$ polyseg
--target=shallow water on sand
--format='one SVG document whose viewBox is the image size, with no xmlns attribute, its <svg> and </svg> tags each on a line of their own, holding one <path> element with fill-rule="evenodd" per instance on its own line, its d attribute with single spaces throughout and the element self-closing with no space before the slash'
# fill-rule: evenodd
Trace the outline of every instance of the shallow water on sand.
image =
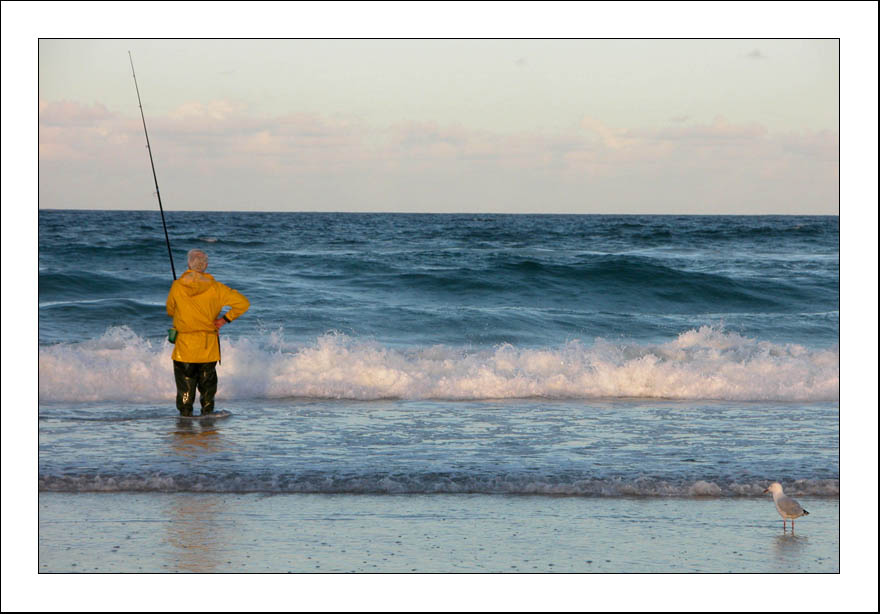
<svg viewBox="0 0 880 614">
<path fill-rule="evenodd" d="M 279 494 L 524 494 L 606 496 L 746 496 L 759 498 L 771 481 L 781 481 L 787 494 L 798 496 L 839 496 L 838 411 L 836 404 L 759 403 L 650 400 L 563 401 L 526 399 L 486 401 L 368 401 L 294 400 L 230 404 L 233 416 L 220 421 L 180 421 L 172 406 L 109 403 L 43 405 L 40 410 L 40 492 L 195 492 Z"/>
<path fill-rule="evenodd" d="M 491 495 L 389 495 L 129 493 L 45 493 L 40 494 L 39 572 L 261 572 L 332 573 L 356 572 L 573 573 L 839 573 L 839 502 L 836 498 L 802 497 L 811 516 L 797 520 L 795 533 L 784 531 L 770 498 L 603 498 Z"/>
</svg>

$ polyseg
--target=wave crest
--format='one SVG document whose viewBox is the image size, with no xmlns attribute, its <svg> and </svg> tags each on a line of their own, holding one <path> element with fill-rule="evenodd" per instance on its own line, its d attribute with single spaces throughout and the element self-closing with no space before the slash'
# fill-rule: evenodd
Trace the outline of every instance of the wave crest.
<svg viewBox="0 0 880 614">
<path fill-rule="evenodd" d="M 681 333 L 675 340 L 655 345 L 597 340 L 590 346 L 575 340 L 558 347 L 522 348 L 507 344 L 484 350 L 439 346 L 400 349 L 339 334 L 325 334 L 311 344 L 297 346 L 284 342 L 283 330 L 245 339 L 223 339 L 220 394 L 227 399 L 250 399 L 295 397 L 367 400 L 396 398 L 401 399 L 467 400 L 531 398 L 577 399 L 634 397 L 697 400 L 778 401 L 834 401 L 839 399 L 839 348 L 811 349 L 795 344 L 777 344 L 748 338 L 714 327 L 707 326 Z M 59 344 L 39 348 L 39 401 L 164 401 L 175 397 L 169 344 L 163 341 L 158 347 L 124 327 L 110 328 L 102 337 L 77 344 Z"/>
</svg>

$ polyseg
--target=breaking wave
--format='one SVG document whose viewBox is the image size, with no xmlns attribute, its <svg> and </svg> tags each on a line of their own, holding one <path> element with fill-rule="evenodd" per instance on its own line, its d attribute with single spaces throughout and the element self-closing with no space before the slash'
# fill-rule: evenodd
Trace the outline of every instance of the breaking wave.
<svg viewBox="0 0 880 614">
<path fill-rule="evenodd" d="M 219 396 L 229 399 L 314 398 L 367 400 L 388 399 L 469 400 L 531 398 L 579 399 L 602 398 L 647 398 L 755 401 L 834 401 L 839 399 L 839 346 L 813 350 L 797 344 L 778 344 L 745 337 L 716 327 L 704 326 L 661 344 L 631 343 L 599 339 L 589 345 L 575 340 L 557 347 L 525 348 L 504 344 L 486 350 L 443 346 L 400 348 L 338 334 L 325 334 L 306 346 L 285 343 L 282 332 L 265 333 L 255 338 L 223 339 Z M 98 338 L 79 343 L 66 343 L 39 347 L 39 397 L 41 402 L 81 402 L 122 400 L 132 402 L 166 401 L 175 397 L 169 343 L 154 344 L 126 327 L 113 327 Z"/>
</svg>

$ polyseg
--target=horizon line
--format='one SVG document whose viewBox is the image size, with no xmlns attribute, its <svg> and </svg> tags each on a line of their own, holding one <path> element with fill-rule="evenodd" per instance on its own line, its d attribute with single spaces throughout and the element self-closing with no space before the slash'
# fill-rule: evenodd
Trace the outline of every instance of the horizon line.
<svg viewBox="0 0 880 614">
<path fill-rule="evenodd" d="M 640 213 L 574 212 L 503 212 L 481 211 L 439 212 L 427 211 L 416 212 L 410 211 L 391 211 L 373 210 L 363 211 L 341 210 L 326 211 L 312 210 L 244 210 L 232 209 L 228 210 L 188 209 L 170 209 L 166 213 L 275 213 L 308 214 L 375 214 L 398 215 L 521 215 L 544 216 L 587 216 L 591 215 L 622 216 L 651 216 L 736 217 L 788 216 L 793 217 L 840 217 L 840 213 L 688 213 Z M 154 209 L 65 208 L 59 207 L 38 207 L 38 211 L 68 211 L 133 212 L 153 212 Z"/>
</svg>

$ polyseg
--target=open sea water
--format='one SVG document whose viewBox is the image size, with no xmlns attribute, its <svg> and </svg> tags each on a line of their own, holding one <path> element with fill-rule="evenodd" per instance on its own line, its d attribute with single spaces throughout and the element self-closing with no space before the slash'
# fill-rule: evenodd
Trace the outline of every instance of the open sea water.
<svg viewBox="0 0 880 614">
<path fill-rule="evenodd" d="M 396 503 L 430 495 L 475 497 L 490 507 L 502 497 L 525 495 L 620 501 L 760 502 L 761 522 L 776 530 L 781 521 L 763 489 L 775 480 L 800 500 L 837 503 L 839 492 L 839 236 L 838 217 L 792 216 L 479 215 L 165 212 L 177 275 L 186 270 L 186 250 L 201 247 L 210 257 L 208 272 L 251 299 L 251 311 L 222 330 L 217 408 L 233 412 L 229 419 L 204 422 L 178 421 L 165 302 L 172 277 L 159 211 L 39 211 L 39 492 L 93 497 L 95 493 L 257 497 L 290 494 L 334 497 L 392 495 Z M 801 533 L 817 515 L 797 521 Z"/>
</svg>

